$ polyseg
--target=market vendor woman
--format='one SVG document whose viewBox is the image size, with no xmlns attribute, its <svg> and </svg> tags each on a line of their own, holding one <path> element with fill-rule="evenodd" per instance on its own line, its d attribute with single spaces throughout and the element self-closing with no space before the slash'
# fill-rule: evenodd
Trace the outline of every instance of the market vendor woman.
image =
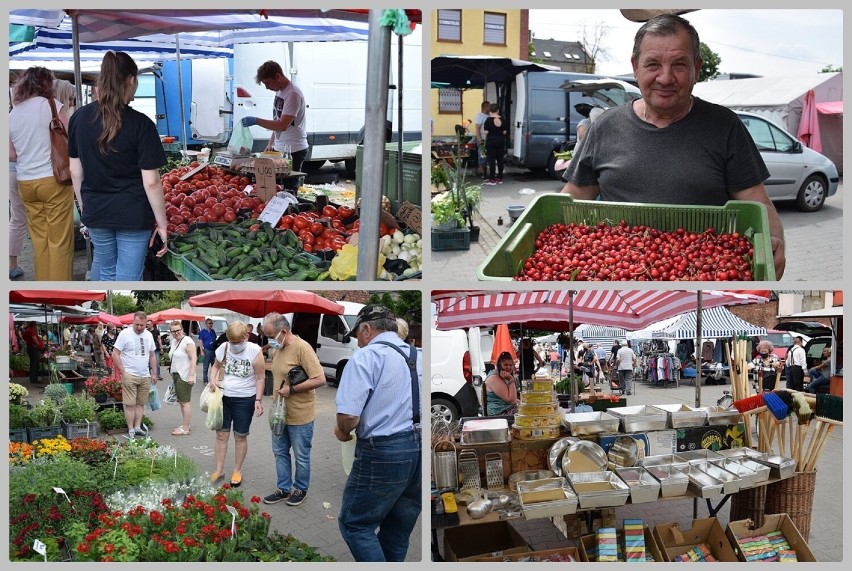
<svg viewBox="0 0 852 571">
<path fill-rule="evenodd" d="M 773 352 L 774 346 L 770 341 L 764 340 L 759 343 L 756 347 L 758 354 L 748 365 L 748 369 L 756 372 L 761 387 L 764 392 L 774 390 L 777 379 L 777 371 L 781 368 L 781 364 L 779 360 Z"/>
<path fill-rule="evenodd" d="M 167 251 L 167 224 L 164 195 L 158 169 L 166 164 L 166 157 L 154 123 L 147 116 L 129 107 L 138 86 L 136 63 L 126 53 L 109 51 L 105 54 L 97 82 L 98 100 L 82 107 L 70 118 L 68 147 L 73 186 L 79 205 L 82 223 L 88 228 L 94 250 L 91 272 L 91 281 L 142 281 L 145 257 L 156 236 L 161 239 L 156 256 L 162 257 Z"/>
<path fill-rule="evenodd" d="M 519 400 L 517 390 L 517 382 L 513 360 L 508 352 L 504 352 L 498 358 L 496 367 L 485 380 L 486 394 L 484 416 L 506 415 L 515 414 Z"/>
<path fill-rule="evenodd" d="M 291 157 L 291 170 L 298 172 L 307 156 L 309 146 L 305 127 L 306 109 L 305 97 L 301 90 L 284 75 L 280 64 L 271 60 L 264 63 L 258 68 L 255 80 L 259 84 L 263 84 L 267 89 L 275 92 L 273 107 L 273 119 L 263 119 L 252 116 L 243 117 L 242 124 L 247 127 L 255 125 L 274 131 L 265 150 L 285 151 L 289 150 Z M 299 185 L 293 186 L 294 181 L 288 180 L 284 186 L 295 190 Z"/>
</svg>

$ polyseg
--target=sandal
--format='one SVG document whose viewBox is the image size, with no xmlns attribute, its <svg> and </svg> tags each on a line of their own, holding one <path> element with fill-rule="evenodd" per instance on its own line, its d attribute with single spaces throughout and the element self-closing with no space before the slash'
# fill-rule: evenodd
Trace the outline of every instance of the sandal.
<svg viewBox="0 0 852 571">
<path fill-rule="evenodd" d="M 209 480 L 211 484 L 214 484 L 223 478 L 223 473 L 216 471 L 214 471 L 210 476 L 210 480 Z"/>
<path fill-rule="evenodd" d="M 175 436 L 188 435 L 192 434 L 191 433 L 191 429 L 189 430 L 183 428 L 183 426 L 180 426 L 173 430 L 171 434 Z"/>
<path fill-rule="evenodd" d="M 240 486 L 242 481 L 242 473 L 237 471 L 234 471 L 231 476 L 230 483 L 231 486 L 236 488 Z"/>
</svg>

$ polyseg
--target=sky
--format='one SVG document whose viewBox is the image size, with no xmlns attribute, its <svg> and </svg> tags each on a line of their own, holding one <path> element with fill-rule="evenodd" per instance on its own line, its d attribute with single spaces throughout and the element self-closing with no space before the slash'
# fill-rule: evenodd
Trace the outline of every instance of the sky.
<svg viewBox="0 0 852 571">
<path fill-rule="evenodd" d="M 769 10 L 702 9 L 682 15 L 697 29 L 701 41 L 721 57 L 719 73 L 749 73 L 764 76 L 817 73 L 826 66 L 843 67 L 843 15 L 841 10 Z M 536 38 L 575 41 L 581 40 L 583 23 L 586 27 L 588 37 L 592 37 L 594 28 L 604 25 L 609 29 L 600 44 L 608 51 L 607 59 L 599 58 L 596 73 L 614 75 L 633 73 L 630 61 L 634 35 L 642 24 L 626 20 L 617 9 L 597 9 L 593 10 L 530 10 L 530 27 Z"/>
</svg>

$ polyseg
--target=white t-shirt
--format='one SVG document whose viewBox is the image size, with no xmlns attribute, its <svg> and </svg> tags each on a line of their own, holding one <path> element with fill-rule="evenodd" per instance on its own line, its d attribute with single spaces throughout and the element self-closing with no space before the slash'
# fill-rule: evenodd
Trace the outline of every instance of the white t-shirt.
<svg viewBox="0 0 852 571">
<path fill-rule="evenodd" d="M 216 358 L 220 363 L 224 363 L 224 380 L 221 384 L 225 396 L 236 397 L 256 396 L 256 385 L 257 379 L 254 372 L 253 362 L 262 349 L 256 343 L 246 342 L 246 347 L 242 353 L 236 354 L 231 351 L 231 342 L 225 342 L 218 347 L 215 352 Z M 227 348 L 227 359 L 224 358 Z"/>
<path fill-rule="evenodd" d="M 475 116 L 474 121 L 475 125 L 477 125 L 479 129 L 480 138 L 484 139 L 486 138 L 486 134 L 482 128 L 484 123 L 488 117 L 487 113 L 480 112 Z"/>
<path fill-rule="evenodd" d="M 50 157 L 50 147 L 49 126 L 52 116 L 48 100 L 40 96 L 36 96 L 17 104 L 9 114 L 9 132 L 11 140 L 17 154 L 17 179 L 23 181 L 34 180 L 53 176 L 53 172 Z M 62 108 L 62 103 L 55 99 L 56 108 L 58 113 Z"/>
<path fill-rule="evenodd" d="M 155 351 L 155 345 L 153 337 L 149 331 L 145 330 L 140 334 L 136 334 L 132 327 L 121 330 L 113 347 L 121 352 L 121 360 L 125 370 L 129 374 L 141 377 L 150 377 L 150 354 Z"/>
<path fill-rule="evenodd" d="M 308 149 L 305 120 L 306 110 L 305 98 L 301 90 L 291 82 L 285 89 L 276 92 L 273 107 L 273 119 L 278 120 L 283 116 L 289 115 L 294 117 L 290 126 L 284 131 L 275 131 L 274 149 L 278 151 L 284 151 L 286 145 L 290 144 L 290 151 L 294 152 Z"/>
<path fill-rule="evenodd" d="M 634 359 L 635 355 L 632 349 L 628 347 L 624 346 L 618 350 L 616 356 L 619 361 L 618 370 L 634 370 Z"/>
<path fill-rule="evenodd" d="M 187 382 L 191 380 L 189 377 L 191 361 L 187 352 L 188 346 L 193 344 L 192 339 L 184 335 L 181 339 L 179 343 L 172 343 L 170 346 L 169 356 L 171 360 L 169 368 L 171 372 L 178 373 L 181 379 Z"/>
</svg>

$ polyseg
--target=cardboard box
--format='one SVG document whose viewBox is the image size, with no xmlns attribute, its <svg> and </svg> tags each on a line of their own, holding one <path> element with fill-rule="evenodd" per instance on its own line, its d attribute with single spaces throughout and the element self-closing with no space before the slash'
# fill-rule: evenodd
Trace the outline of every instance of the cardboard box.
<svg viewBox="0 0 852 571">
<path fill-rule="evenodd" d="M 728 537 L 722 528 L 717 518 L 694 519 L 690 530 L 681 530 L 677 523 L 656 524 L 653 533 L 662 554 L 663 561 L 670 562 L 676 557 L 701 544 L 708 545 L 714 558 L 721 562 L 735 562 L 739 561 Z"/>
<path fill-rule="evenodd" d="M 614 507 L 607 507 L 596 510 L 588 510 L 575 514 L 553 517 L 551 520 L 556 528 L 568 539 L 579 539 L 584 535 L 602 527 L 615 527 L 616 523 L 616 511 Z"/>
<path fill-rule="evenodd" d="M 762 535 L 774 531 L 781 531 L 791 548 L 795 551 L 798 562 L 813 562 L 817 561 L 811 550 L 788 514 L 773 514 L 764 516 L 764 526 L 754 529 L 752 520 L 744 520 L 729 522 L 726 531 L 731 545 L 740 561 L 746 562 L 746 558 L 739 547 L 738 540 L 744 538 Z"/>
<path fill-rule="evenodd" d="M 419 208 L 407 201 L 403 201 L 399 206 L 396 217 L 410 228 L 422 236 L 422 214 Z"/>
<path fill-rule="evenodd" d="M 746 446 L 744 423 L 728 425 L 695 427 L 677 429 L 677 452 L 705 449 L 716 451 Z"/>
<path fill-rule="evenodd" d="M 566 558 L 570 557 L 577 562 L 581 561 L 577 547 L 566 547 L 557 549 L 537 551 L 533 551 L 525 553 L 518 553 L 495 557 L 480 558 L 475 561 L 482 562 L 509 562 L 522 560 L 526 562 L 533 558 L 539 561 L 543 561 L 550 557 L 554 557 L 554 561 L 571 561 Z"/>
<path fill-rule="evenodd" d="M 548 456 L 550 448 L 559 438 L 550 439 L 525 441 L 519 440 L 512 440 L 510 447 L 511 467 L 513 473 L 527 470 L 548 469 Z"/>
<path fill-rule="evenodd" d="M 493 522 L 448 528 L 444 530 L 444 561 L 475 561 L 480 558 L 487 557 L 499 557 L 507 554 L 526 553 L 530 550 L 524 538 L 506 521 Z"/>
<path fill-rule="evenodd" d="M 581 537 L 579 542 L 580 554 L 580 560 L 584 562 L 596 562 L 594 555 L 596 551 L 597 538 L 596 534 L 592 533 Z M 653 557 L 654 562 L 664 562 L 665 560 L 661 550 L 649 526 L 645 523 L 643 526 L 646 556 L 649 554 Z M 623 529 L 617 529 L 618 542 L 623 548 L 624 538 Z"/>
<path fill-rule="evenodd" d="M 617 434 L 605 434 L 599 436 L 599 445 L 603 448 L 605 452 L 608 452 L 615 440 L 622 436 L 629 436 L 636 440 L 638 445 L 638 464 L 641 464 L 646 456 L 668 455 L 675 453 L 676 441 L 676 431 L 671 429 L 666 430 L 652 431 L 645 433 Z"/>
</svg>

